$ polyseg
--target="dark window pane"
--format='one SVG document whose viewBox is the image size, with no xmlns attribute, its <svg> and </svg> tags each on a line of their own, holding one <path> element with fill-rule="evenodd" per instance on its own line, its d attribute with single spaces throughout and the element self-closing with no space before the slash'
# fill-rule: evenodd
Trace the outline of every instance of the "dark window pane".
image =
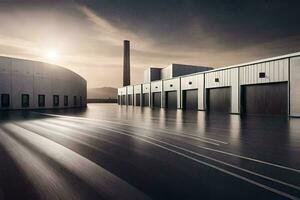
<svg viewBox="0 0 300 200">
<path fill-rule="evenodd" d="M 77 98 L 78 97 L 74 96 L 73 101 L 74 106 L 77 106 Z"/>
<path fill-rule="evenodd" d="M 68 106 L 68 96 L 64 96 L 64 106 Z"/>
<path fill-rule="evenodd" d="M 41 107 L 45 107 L 45 95 L 38 95 L 38 106 Z"/>
<path fill-rule="evenodd" d="M 53 106 L 59 106 L 59 95 L 53 95 Z"/>
<path fill-rule="evenodd" d="M 1 94 L 1 107 L 6 108 L 10 106 L 10 98 L 9 94 Z"/>
<path fill-rule="evenodd" d="M 22 107 L 29 107 L 29 95 L 27 94 L 22 94 Z"/>
</svg>

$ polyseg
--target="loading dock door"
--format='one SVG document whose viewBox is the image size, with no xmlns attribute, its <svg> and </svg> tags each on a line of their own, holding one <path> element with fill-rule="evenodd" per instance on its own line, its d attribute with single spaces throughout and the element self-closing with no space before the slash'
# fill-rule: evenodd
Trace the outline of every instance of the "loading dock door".
<svg viewBox="0 0 300 200">
<path fill-rule="evenodd" d="M 133 105 L 132 96 L 130 93 L 128 96 L 128 105 Z"/>
<path fill-rule="evenodd" d="M 198 110 L 198 90 L 196 89 L 194 90 L 189 90 L 183 91 L 183 98 L 182 96 L 183 102 L 183 109 L 190 110 Z"/>
<path fill-rule="evenodd" d="M 122 96 L 118 95 L 118 102 L 119 106 L 121 103 L 121 97 Z"/>
<path fill-rule="evenodd" d="M 177 91 L 169 91 L 171 92 L 166 92 L 166 108 L 171 109 L 177 109 Z"/>
<path fill-rule="evenodd" d="M 157 92 L 153 93 L 153 107 L 160 108 L 161 108 L 161 92 Z"/>
<path fill-rule="evenodd" d="M 121 105 L 126 105 L 126 95 L 122 95 L 121 98 Z"/>
<path fill-rule="evenodd" d="M 222 88 L 216 88 L 208 89 L 207 92 L 207 105 L 208 111 L 213 112 L 226 113 L 230 113 L 231 111 L 231 88 L 229 87 L 226 87 Z"/>
<path fill-rule="evenodd" d="M 143 94 L 143 106 L 149 106 L 149 95 L 150 94 L 147 93 Z"/>
<path fill-rule="evenodd" d="M 140 94 L 136 94 L 136 98 L 135 103 L 136 101 L 136 106 L 140 106 Z"/>
<path fill-rule="evenodd" d="M 251 85 L 242 87 L 242 113 L 252 115 L 275 115 L 280 116 L 278 115 L 284 116 L 288 115 L 288 83 L 273 83 L 269 84 Z"/>
</svg>

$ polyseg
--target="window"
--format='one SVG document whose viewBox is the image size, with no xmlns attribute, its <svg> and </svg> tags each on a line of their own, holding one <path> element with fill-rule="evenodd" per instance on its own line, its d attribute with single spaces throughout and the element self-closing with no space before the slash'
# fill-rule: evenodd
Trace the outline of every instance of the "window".
<svg viewBox="0 0 300 200">
<path fill-rule="evenodd" d="M 68 106 L 68 96 L 64 96 L 64 106 Z"/>
<path fill-rule="evenodd" d="M 77 97 L 75 95 L 73 98 L 73 102 L 74 106 L 77 106 Z"/>
<path fill-rule="evenodd" d="M 21 98 L 22 102 L 22 107 L 24 108 L 29 107 L 29 95 L 27 94 L 22 94 L 22 100 Z"/>
<path fill-rule="evenodd" d="M 41 107 L 45 107 L 45 95 L 38 95 L 38 106 Z"/>
<path fill-rule="evenodd" d="M 80 100 L 79 104 L 80 102 L 80 106 L 82 106 L 83 102 L 82 96 L 80 96 L 79 102 Z"/>
<path fill-rule="evenodd" d="M 53 95 L 53 106 L 59 106 L 59 95 Z"/>
<path fill-rule="evenodd" d="M 1 94 L 1 107 L 6 108 L 10 106 L 10 98 L 9 94 Z"/>
</svg>

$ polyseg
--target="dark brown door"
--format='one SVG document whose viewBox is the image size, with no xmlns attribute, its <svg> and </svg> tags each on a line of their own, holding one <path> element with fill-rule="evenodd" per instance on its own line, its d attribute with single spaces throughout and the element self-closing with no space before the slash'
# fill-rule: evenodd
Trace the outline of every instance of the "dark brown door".
<svg viewBox="0 0 300 200">
<path fill-rule="evenodd" d="M 171 109 L 177 109 L 177 91 L 173 91 L 169 92 L 166 92 L 166 108 Z"/>
<path fill-rule="evenodd" d="M 126 95 L 122 95 L 121 98 L 121 105 L 126 105 Z"/>
<path fill-rule="evenodd" d="M 136 94 L 136 106 L 140 106 L 140 94 Z"/>
<path fill-rule="evenodd" d="M 243 114 L 256 115 L 271 115 L 284 116 L 288 115 L 288 85 L 286 82 L 284 83 L 263 84 L 255 85 L 243 86 L 242 89 L 242 106 L 241 106 Z"/>
<path fill-rule="evenodd" d="M 149 95 L 150 94 L 147 93 L 143 94 L 143 106 L 149 106 Z"/>
<path fill-rule="evenodd" d="M 128 105 L 133 105 L 132 96 L 130 93 L 128 96 Z"/>
<path fill-rule="evenodd" d="M 216 88 L 208 89 L 207 92 L 207 107 L 209 112 L 229 113 L 231 112 L 231 88 L 229 87 L 225 87 L 221 88 Z"/>
<path fill-rule="evenodd" d="M 198 90 L 196 89 L 194 90 L 189 90 L 183 91 L 183 109 L 190 110 L 198 110 Z"/>
<path fill-rule="evenodd" d="M 160 108 L 161 108 L 161 92 L 157 92 L 153 93 L 153 107 Z"/>
</svg>

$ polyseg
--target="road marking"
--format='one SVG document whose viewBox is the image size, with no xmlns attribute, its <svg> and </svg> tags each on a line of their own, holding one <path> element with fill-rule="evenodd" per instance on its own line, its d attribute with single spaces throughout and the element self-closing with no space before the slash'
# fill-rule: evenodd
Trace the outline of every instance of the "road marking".
<svg viewBox="0 0 300 200">
<path fill-rule="evenodd" d="M 234 156 L 251 161 L 260 163 L 268 165 L 282 169 L 298 173 L 300 173 L 300 170 L 298 169 L 293 168 L 282 165 L 277 164 L 265 161 L 252 158 L 240 155 L 234 154 L 230 155 L 233 156 Z M 64 118 L 77 119 L 81 119 L 89 121 L 96 121 L 96 122 L 98 121 L 93 119 L 81 117 L 75 117 L 63 115 L 58 115 L 43 113 L 38 113 L 41 114 L 52 116 L 60 117 Z M 223 151 L 221 151 L 228 155 L 232 154 L 231 153 Z M 202 147 L 198 146 L 196 146 L 200 148 Z M 217 149 L 216 151 L 218 151 Z"/>
<path fill-rule="evenodd" d="M 213 139 L 208 137 L 192 135 L 193 134 L 179 133 L 175 131 L 172 131 L 177 133 L 173 134 L 175 133 L 170 133 L 170 131 L 160 130 L 156 130 L 156 131 L 165 133 L 170 135 L 174 135 L 182 137 L 184 137 L 201 141 L 203 141 L 210 142 L 205 140 L 215 141 L 214 142 L 214 144 L 218 143 L 225 144 L 229 144 L 228 142 L 220 141 L 222 140 Z M 106 122 L 115 124 L 124 125 L 132 127 L 139 128 L 147 130 L 153 131 L 153 129 L 139 126 L 134 126 L 129 124 L 117 122 L 112 122 L 114 121 L 96 119 L 81 117 L 75 117 L 64 115 L 60 115 L 44 113 L 38 113 L 41 114 L 50 116 L 61 117 L 62 117 L 74 119 L 81 119 L 98 122 Z M 219 146 L 219 144 L 215 145 L 218 146 Z"/>
<path fill-rule="evenodd" d="M 156 139 L 148 136 L 140 136 L 127 131 L 119 132 L 121 131 L 113 129 L 110 127 L 106 128 L 100 127 L 98 125 L 98 128 L 114 132 L 124 135 L 131 136 L 129 137 L 134 137 L 143 141 L 145 141 L 143 138 L 147 138 L 155 141 L 172 147 L 192 154 L 197 156 L 202 157 L 215 162 L 220 163 L 239 170 L 265 179 L 271 181 L 293 188 L 297 190 L 300 190 L 300 187 L 272 178 L 246 169 L 241 168 L 237 166 L 215 159 L 208 156 L 203 155 L 193 151 L 191 151 L 187 149 L 159 140 Z M 151 144 L 153 144 L 153 142 L 151 142 L 148 140 L 146 140 L 147 141 Z M 156 143 L 155 143 L 155 144 L 160 145 Z M 168 149 L 170 148 L 165 147 Z M 200 162 L 205 162 L 203 161 L 202 161 Z"/>
</svg>

